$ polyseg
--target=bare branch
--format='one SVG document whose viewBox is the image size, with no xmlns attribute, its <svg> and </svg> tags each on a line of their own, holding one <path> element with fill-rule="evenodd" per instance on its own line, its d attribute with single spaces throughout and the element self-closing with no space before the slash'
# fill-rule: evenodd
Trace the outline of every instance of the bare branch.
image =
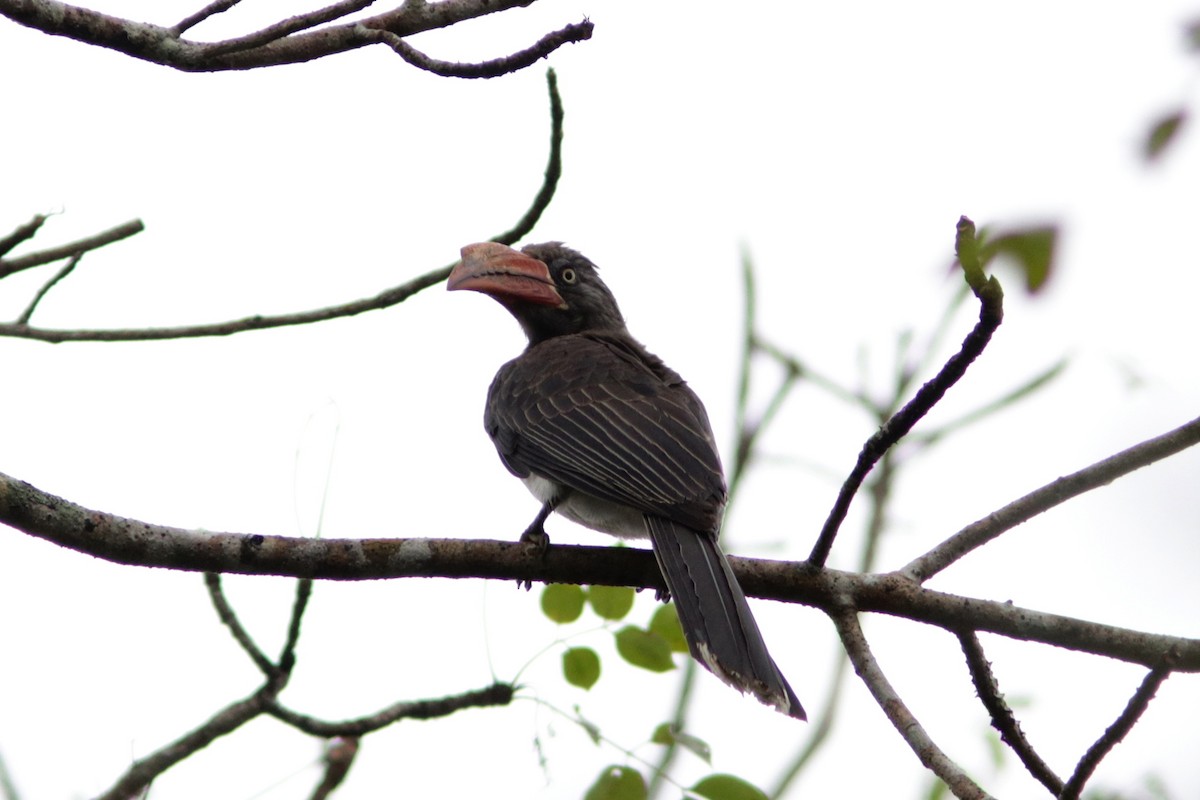
<svg viewBox="0 0 1200 800">
<path fill-rule="evenodd" d="M 396 34 L 386 30 L 361 26 L 360 34 L 369 41 L 385 43 L 412 66 L 443 77 L 473 78 L 491 78 L 511 73 L 527 67 L 548 56 L 555 50 L 567 43 L 575 43 L 591 38 L 594 25 L 587 19 L 580 23 L 568 25 L 561 29 L 545 35 L 531 47 L 503 57 L 479 63 L 464 63 L 439 60 L 431 58 L 410 45 Z"/>
<path fill-rule="evenodd" d="M 16 228 L 12 233 L 0 239 L 0 259 L 18 245 L 34 236 L 48 218 L 48 215 L 38 215 L 34 216 L 29 222 Z"/>
<path fill-rule="evenodd" d="M 280 669 L 290 672 L 295 662 L 295 649 L 298 643 L 300 632 L 300 625 L 312 592 L 312 580 L 304 578 L 297 582 L 293 604 L 286 637 L 279 660 Z"/>
<path fill-rule="evenodd" d="M 356 580 L 407 577 L 475 578 L 665 588 L 652 552 L 633 548 L 555 546 L 540 558 L 518 542 L 453 539 L 313 539 L 189 530 L 151 524 L 87 509 L 0 473 L 0 522 L 68 548 L 117 563 L 195 571 L 276 575 L 317 579 Z M 849 572 L 804 569 L 791 562 L 729 558 L 747 595 L 804 604 L 828 610 L 849 597 L 860 611 L 875 611 L 955 630 L 985 630 L 1018 639 L 1045 643 L 1148 666 L 1159 663 L 1164 652 L 1178 652 L 1177 671 L 1200 672 L 1200 640 L 1145 633 L 1033 610 L 1010 604 L 932 591 L 899 574 L 867 575 Z"/>
<path fill-rule="evenodd" d="M 344 0 L 322 9 L 288 18 L 251 34 L 210 45 L 206 48 L 207 57 L 212 57 L 249 50 L 265 45 L 293 34 L 340 18 L 372 5 L 377 0 Z"/>
<path fill-rule="evenodd" d="M 1059 796 L 1061 800 L 1078 800 L 1083 787 L 1101 761 L 1129 732 L 1148 707 L 1158 688 L 1171 672 L 1170 660 L 1169 656 L 1163 664 L 1152 669 L 1146 676 L 1119 717 L 1089 749 L 1081 760 Z"/>
<path fill-rule="evenodd" d="M 487 687 L 437 699 L 398 702 L 374 714 L 349 720 L 330 722 L 295 712 L 275 702 L 271 703 L 266 710 L 269 714 L 303 732 L 322 737 L 356 737 L 375 731 L 404 719 L 431 719 L 445 716 L 467 708 L 509 705 L 515 694 L 515 688 L 510 684 L 499 682 Z"/>
<path fill-rule="evenodd" d="M 1065 477 L 1061 477 L 969 525 L 901 569 L 899 573 L 917 582 L 923 583 L 967 554 L 1027 520 L 1087 491 L 1106 485 L 1121 477 L 1200 443 L 1200 416 L 1167 433 L 1141 443 Z"/>
<path fill-rule="evenodd" d="M 386 308 L 399 304 L 420 291 L 444 281 L 452 268 L 448 266 L 422 275 L 396 287 L 386 290 L 375 296 L 325 308 L 287 314 L 268 316 L 259 315 L 223 322 L 160 328 L 93 330 L 71 330 L 49 329 L 0 323 L 0 335 L 51 342 L 84 341 L 150 341 L 170 339 L 223 336 L 250 331 L 314 323 Z"/>
<path fill-rule="evenodd" d="M 401 38 L 529 4 L 534 0 L 445 0 L 436 3 L 406 2 L 391 10 L 366 19 L 310 30 L 315 26 L 341 18 L 371 4 L 365 0 L 343 0 L 324 9 L 282 21 L 254 33 L 220 42 L 205 43 L 182 39 L 182 33 L 211 16 L 235 6 L 237 0 L 217 0 L 170 28 L 126 19 L 53 0 L 0 0 L 0 15 L 36 30 L 121 52 L 132 57 L 189 72 L 240 70 L 305 62 L 374 44 L 382 39 L 362 35 L 362 28 L 384 30 Z M 592 25 L 586 21 L 572 28 L 570 42 L 590 38 Z"/>
<path fill-rule="evenodd" d="M 134 762 L 123 776 L 107 791 L 99 796 L 98 800 L 128 800 L 139 795 L 158 775 L 210 744 L 217 739 L 232 732 L 264 711 L 272 694 L 263 689 L 247 698 L 229 705 L 197 728 L 151 754 Z"/>
<path fill-rule="evenodd" d="M 238 643 L 268 680 L 275 680 L 279 674 L 279 669 L 257 645 L 241 623 L 225 595 L 221 583 L 221 576 L 217 573 L 207 571 L 204 575 L 205 584 L 212 602 L 220 620 L 229 630 L 234 639 Z"/>
<path fill-rule="evenodd" d="M 178 37 L 191 28 L 216 14 L 222 13 L 236 6 L 241 0 L 216 0 L 197 12 L 185 18 L 175 25 L 168 29 L 173 36 Z"/>
<path fill-rule="evenodd" d="M 325 767 L 321 781 L 310 796 L 310 800 L 324 800 L 333 794 L 344 780 L 357 755 L 360 741 L 358 737 L 338 737 L 329 742 L 323 757 Z"/>
<path fill-rule="evenodd" d="M 959 638 L 976 691 L 991 718 L 991 724 L 1000 734 L 1002 740 L 1015 752 L 1032 776 L 1040 782 L 1057 798 L 1063 787 L 1063 782 L 1044 761 L 1028 741 L 1014 715 L 1002 696 L 978 638 L 973 632 L 960 632 Z"/>
<path fill-rule="evenodd" d="M 841 524 L 857 491 L 878 459 L 919 421 L 965 373 L 970 364 L 981 354 L 1003 318 L 1003 292 L 995 278 L 985 279 L 977 257 L 973 223 L 964 216 L 960 221 L 956 244 L 964 270 L 965 278 L 980 302 L 979 321 L 963 342 L 960 350 L 950 358 L 935 377 L 921 387 L 912 400 L 882 426 L 863 446 L 855 466 L 843 485 L 808 559 L 809 565 L 821 568 L 826 562 Z"/>
<path fill-rule="evenodd" d="M 1060 376 L 1067 366 L 1068 360 L 1063 358 L 1046 369 L 999 397 L 935 429 L 913 433 L 909 440 L 924 446 L 932 445 L 942 440 L 952 433 L 956 432 L 1022 400 L 1041 390 Z"/>
<path fill-rule="evenodd" d="M 34 311 L 50 290 L 75 269 L 84 254 L 79 252 L 70 257 L 67 264 L 51 277 L 37 292 L 29 304 L 16 321 L 16 325 L 27 325 Z"/>
<path fill-rule="evenodd" d="M 132 220 L 101 233 L 63 245 L 9 259 L 0 259 L 0 279 L 17 272 L 94 250 L 144 231 L 144 225 L 141 220 Z"/>
<path fill-rule="evenodd" d="M 258 315 L 225 322 L 163 328 L 94 330 L 71 330 L 49 329 L 17 324 L 0 324 L 0 336 L 32 339 L 49 342 L 84 341 L 144 341 L 229 335 L 249 331 L 313 323 L 390 307 L 399 304 L 418 292 L 444 281 L 453 266 L 447 266 L 420 276 L 372 297 L 314 310 L 271 316 Z M 547 80 L 550 103 L 551 131 L 550 151 L 542 185 L 529 208 L 515 226 L 490 240 L 512 245 L 528 233 L 538 221 L 553 198 L 562 171 L 563 109 L 554 71 L 548 69 Z M 68 249 L 108 235 L 111 231 L 55 250 L 65 252 L 56 257 L 61 258 L 73 251 Z M 3 267 L 11 262 L 0 261 L 0 277 L 4 277 Z"/>
<path fill-rule="evenodd" d="M 965 772 L 942 751 L 925 731 L 886 678 L 872 654 L 857 618 L 858 612 L 851 607 L 844 607 L 831 614 L 845 649 L 856 671 L 888 718 L 924 766 L 945 782 L 955 797 L 965 800 L 983 800 L 991 797 L 969 778 Z"/>
</svg>

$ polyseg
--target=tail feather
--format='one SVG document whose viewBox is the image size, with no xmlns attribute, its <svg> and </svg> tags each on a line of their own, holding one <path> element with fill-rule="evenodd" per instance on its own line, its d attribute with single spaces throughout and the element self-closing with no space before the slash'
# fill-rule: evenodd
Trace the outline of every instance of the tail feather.
<svg viewBox="0 0 1200 800">
<path fill-rule="evenodd" d="M 770 655 L 743 593 L 724 555 L 711 537 L 661 517 L 646 515 L 645 521 L 663 577 L 675 601 L 681 625 L 692 655 L 725 682 L 743 692 L 751 692 L 762 702 L 798 719 L 806 719 L 805 711 Z"/>
</svg>

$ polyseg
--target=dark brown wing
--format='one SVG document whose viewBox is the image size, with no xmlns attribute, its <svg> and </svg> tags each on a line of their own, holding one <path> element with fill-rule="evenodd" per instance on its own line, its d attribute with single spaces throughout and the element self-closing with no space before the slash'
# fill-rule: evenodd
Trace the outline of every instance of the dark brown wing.
<svg viewBox="0 0 1200 800">
<path fill-rule="evenodd" d="M 712 431 L 702 404 L 681 378 L 626 334 L 584 334 L 555 337 L 533 346 L 499 371 L 490 389 L 484 423 L 506 467 L 521 478 L 532 473 L 587 494 L 664 517 L 715 537 L 727 493 Z"/>
</svg>

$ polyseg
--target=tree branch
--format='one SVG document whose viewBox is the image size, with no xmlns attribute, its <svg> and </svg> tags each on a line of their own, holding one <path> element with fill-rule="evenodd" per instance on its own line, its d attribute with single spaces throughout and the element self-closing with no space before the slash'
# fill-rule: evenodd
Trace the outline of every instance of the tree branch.
<svg viewBox="0 0 1200 800">
<path fill-rule="evenodd" d="M 132 220 L 101 233 L 63 245 L 9 259 L 0 259 L 0 279 L 20 271 L 84 253 L 132 236 L 145 230 L 141 220 Z M 36 229 L 28 233 L 30 237 Z"/>
<path fill-rule="evenodd" d="M 177 37 L 201 22 L 215 15 L 231 9 L 238 4 L 241 0 L 216 0 L 207 6 L 185 18 L 169 29 L 172 35 Z"/>
<path fill-rule="evenodd" d="M 498 682 L 490 686 L 436 699 L 399 702 L 371 715 L 340 721 L 326 721 L 293 711 L 274 701 L 265 710 L 271 715 L 303 732 L 322 737 L 358 737 L 382 728 L 402 719 L 417 719 L 426 720 L 446 716 L 466 708 L 508 705 L 515 695 L 515 688 L 510 684 Z"/>
<path fill-rule="evenodd" d="M 852 607 L 842 607 L 831 615 L 843 644 L 856 672 L 866 685 L 878 704 L 923 765 L 944 781 L 956 797 L 965 800 L 986 800 L 991 797 L 968 777 L 965 772 L 938 747 L 904 703 L 885 676 L 873 656 L 857 618 L 857 611 Z"/>
<path fill-rule="evenodd" d="M 263 46 L 291 35 L 343 17 L 372 5 L 377 0 L 343 0 L 343 1 L 309 13 L 291 17 L 248 35 L 223 41 L 219 43 L 207 45 L 206 53 L 209 58 L 237 52 L 242 52 Z"/>
<path fill-rule="evenodd" d="M 326 750 L 323 755 L 324 769 L 321 780 L 310 796 L 310 800 L 324 800 L 332 795 L 344 780 L 357 755 L 359 748 L 359 739 L 355 737 L 338 737 L 328 743 Z"/>
<path fill-rule="evenodd" d="M 1003 319 L 1003 292 L 995 278 L 985 278 L 978 257 L 973 223 L 963 216 L 959 222 L 956 244 L 966 281 L 980 302 L 979 321 L 964 340 L 959 351 L 950 358 L 935 377 L 923 385 L 910 402 L 892 417 L 865 443 L 849 476 L 844 483 L 808 559 L 809 565 L 820 568 L 826 563 L 838 531 L 849 509 L 851 501 L 875 463 L 923 417 L 965 373 L 970 364 L 980 355 Z"/>
<path fill-rule="evenodd" d="M 410 45 L 402 38 L 391 31 L 361 26 L 360 34 L 369 41 L 385 43 L 410 65 L 443 77 L 454 77 L 470 79 L 496 77 L 514 72 L 532 65 L 563 45 L 590 38 L 593 26 L 586 18 L 582 23 L 568 25 L 561 29 L 547 34 L 530 47 L 503 57 L 479 63 L 464 63 L 439 60 L 431 58 Z"/>
<path fill-rule="evenodd" d="M 16 228 L 13 232 L 0 239 L 0 264 L 4 263 L 2 258 L 15 247 L 34 236 L 49 217 L 46 215 L 37 214 L 29 222 Z"/>
<path fill-rule="evenodd" d="M 921 584 L 970 552 L 1020 524 L 1080 494 L 1105 485 L 1136 470 L 1159 461 L 1200 443 L 1200 416 L 1171 431 L 1141 443 L 1067 476 L 1059 478 L 969 525 L 901 569 L 899 573 Z"/>
<path fill-rule="evenodd" d="M 36 293 L 26 308 L 18 317 L 16 321 L 16 325 L 27 325 L 37 307 L 52 288 L 73 272 L 83 255 L 81 251 L 71 256 L 67 263 L 48 280 Z"/>
<path fill-rule="evenodd" d="M 317 579 L 356 580 L 407 577 L 477 578 L 663 588 L 661 575 L 651 552 L 633 548 L 554 546 L 541 558 L 517 542 L 450 539 L 312 539 L 188 530 L 151 524 L 87 509 L 0 473 L 0 521 L 32 535 L 116 563 L 194 571 L 277 575 Z M 948 594 L 927 589 L 899 574 L 869 575 L 831 570 L 814 571 L 788 562 L 733 558 L 729 559 L 747 595 L 811 605 L 828 611 L 848 597 L 861 611 L 876 611 L 957 631 L 967 629 L 988 631 L 1014 638 L 1050 644 L 1148 666 L 1159 664 L 1165 652 L 1178 652 L 1177 670 L 1200 671 L 1200 639 L 1155 635 L 1032 610 L 1009 604 Z"/>
<path fill-rule="evenodd" d="M 279 678 L 279 669 L 258 646 L 241 623 L 234 610 L 227 600 L 222 587 L 220 573 L 206 572 L 204 578 L 206 587 L 219 619 L 229 630 L 231 635 L 268 681 Z"/>
<path fill-rule="evenodd" d="M 1028 741 L 1010 708 L 1004 700 L 977 636 L 972 632 L 961 632 L 959 638 L 977 694 L 990 715 L 992 727 L 999 732 L 1002 740 L 1015 752 L 1030 774 L 1047 788 L 1053 796 L 1058 797 L 1063 788 L 1063 782 L 1044 761 Z"/>
<path fill-rule="evenodd" d="M 240 70 L 305 62 L 377 43 L 381 39 L 363 33 L 364 29 L 384 30 L 402 38 L 430 30 L 449 27 L 460 22 L 530 4 L 535 0 L 445 0 L 433 3 L 410 1 L 384 13 L 353 22 L 311 30 L 315 26 L 341 18 L 372 4 L 367 0 L 346 0 L 310 13 L 288 19 L 244 36 L 213 43 L 196 42 L 182 38 L 184 32 L 204 20 L 236 5 L 236 0 L 217 0 L 170 28 L 126 19 L 53 0 L 0 0 L 0 15 L 36 30 L 124 53 L 132 57 L 189 72 Z M 555 46 L 589 39 L 594 26 L 587 20 L 571 28 Z"/>
<path fill-rule="evenodd" d="M 423 290 L 444 281 L 453 267 L 447 266 L 425 274 L 371 297 L 320 309 L 270 316 L 258 315 L 224 322 L 162 328 L 93 330 L 69 330 L 40 328 L 18 323 L 0 324 L 0 336 L 32 339 L 56 343 L 70 341 L 144 341 L 229 335 L 249 331 L 313 323 L 395 306 Z M 550 149 L 542 185 L 530 206 L 513 228 L 490 239 L 505 244 L 513 244 L 528 233 L 538 221 L 552 199 L 562 172 L 563 109 L 554 70 L 547 70 L 547 81 L 550 104 L 551 134 Z M 36 264 L 23 265 L 23 259 L 40 258 L 40 264 L 68 256 L 85 245 L 111 235 L 122 228 L 135 224 L 141 229 L 139 220 L 95 237 L 9 261 L 0 261 L 0 277 L 4 276 L 3 267 L 21 263 L 20 270 Z"/>
<path fill-rule="evenodd" d="M 142 759 L 138 759 L 108 791 L 99 796 L 97 800 L 128 800 L 141 794 L 154 778 L 219 738 L 232 732 L 265 711 L 271 692 L 265 687 L 250 696 L 227 706 L 196 729 Z"/>
<path fill-rule="evenodd" d="M 1171 660 L 1169 656 L 1163 659 L 1163 663 L 1150 670 L 1118 718 L 1090 748 L 1081 760 L 1059 796 L 1060 800 L 1078 800 L 1084 785 L 1101 761 L 1129 732 L 1148 707 L 1158 688 L 1172 671 Z"/>
</svg>

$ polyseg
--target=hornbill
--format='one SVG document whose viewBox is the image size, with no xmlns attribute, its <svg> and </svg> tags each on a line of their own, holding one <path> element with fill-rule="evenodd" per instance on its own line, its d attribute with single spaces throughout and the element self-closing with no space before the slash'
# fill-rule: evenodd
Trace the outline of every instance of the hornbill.
<svg viewBox="0 0 1200 800">
<path fill-rule="evenodd" d="M 557 242 L 529 245 L 519 251 L 493 241 L 465 246 L 447 281 L 449 290 L 473 290 L 492 296 L 516 318 L 530 342 L 522 354 L 500 368 L 489 389 L 484 418 L 485 427 L 507 469 L 521 479 L 544 506 L 521 538 L 543 548 L 549 544 L 542 526 L 552 511 L 585 526 L 621 537 L 649 537 L 669 593 L 674 599 L 691 655 L 728 684 L 793 717 L 806 719 L 804 709 L 769 654 L 738 582 L 717 543 L 727 491 L 714 438 L 703 404 L 682 378 L 631 336 L 616 302 L 589 259 Z"/>
</svg>

